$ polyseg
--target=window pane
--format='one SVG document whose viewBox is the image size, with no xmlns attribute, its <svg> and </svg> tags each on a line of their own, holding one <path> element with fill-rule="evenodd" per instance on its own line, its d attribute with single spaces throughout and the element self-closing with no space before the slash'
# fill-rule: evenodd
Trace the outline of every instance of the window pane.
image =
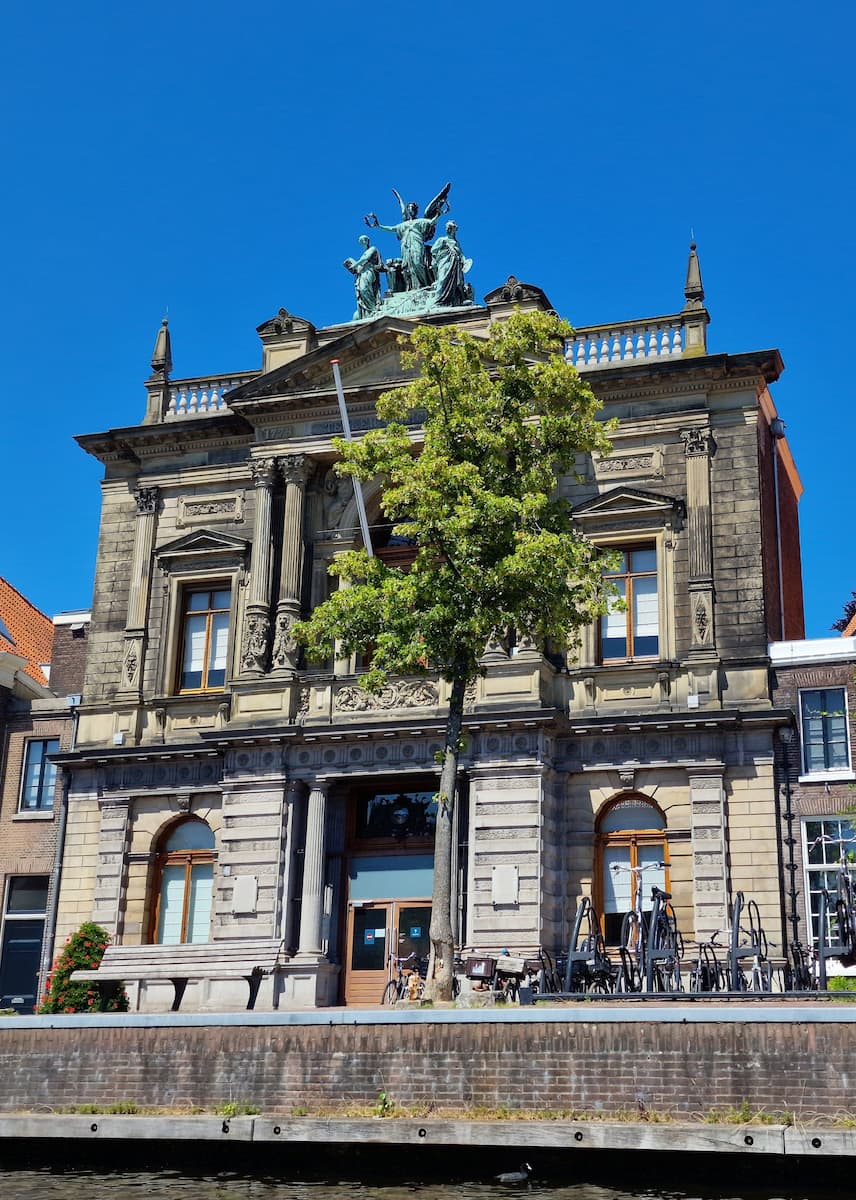
<svg viewBox="0 0 856 1200">
<path fill-rule="evenodd" d="M 191 870 L 191 876 L 186 938 L 186 942 L 208 942 L 209 938 L 213 888 L 213 863 L 195 864 Z"/>
<path fill-rule="evenodd" d="M 212 616 L 212 625 L 209 666 L 207 678 L 208 687 L 219 687 L 225 683 L 229 621 L 229 613 L 219 613 Z"/>
<path fill-rule="evenodd" d="M 625 913 L 631 908 L 632 878 L 629 868 L 630 864 L 630 847 L 606 847 L 603 856 L 603 889 L 605 913 Z"/>
<path fill-rule="evenodd" d="M 618 555 L 619 562 L 615 570 L 606 571 L 605 574 L 610 575 L 626 573 L 627 567 L 627 557 L 623 552 Z"/>
<path fill-rule="evenodd" d="M 652 548 L 633 550 L 631 557 L 631 569 L 633 573 L 648 572 L 656 572 L 657 565 L 656 560 L 656 550 Z"/>
<path fill-rule="evenodd" d="M 621 831 L 656 830 L 665 828 L 665 822 L 662 816 L 653 805 L 629 798 L 625 800 L 620 800 L 613 806 L 599 823 L 599 832 L 604 833 Z"/>
<path fill-rule="evenodd" d="M 612 598 L 610 602 L 610 610 L 601 618 L 601 630 L 602 654 L 604 658 L 619 658 L 627 656 L 627 611 L 619 611 L 615 606 L 617 598 L 624 600 L 626 596 L 626 584 L 624 580 L 616 581 L 619 597 Z"/>
<path fill-rule="evenodd" d="M 635 578 L 633 584 L 633 608 L 634 654 L 640 656 L 658 654 L 658 615 L 657 582 L 656 577 Z"/>
<path fill-rule="evenodd" d="M 162 879 L 157 940 L 159 944 L 178 944 L 181 940 L 181 929 L 184 899 L 185 877 L 185 867 L 180 865 L 166 867 L 163 872 Z"/>
<path fill-rule="evenodd" d="M 6 909 L 7 914 L 42 914 L 46 911 L 48 886 L 48 878 L 44 876 L 18 876 L 10 878 Z"/>
<path fill-rule="evenodd" d="M 843 688 L 810 690 L 800 693 L 802 725 L 803 764 L 806 773 L 817 773 L 832 770 L 846 770 L 850 766 L 845 694 Z"/>
<path fill-rule="evenodd" d="M 182 686 L 186 688 L 197 688 L 202 687 L 205 648 L 206 616 L 192 616 L 187 619 L 185 627 L 185 641 Z"/>
<path fill-rule="evenodd" d="M 176 826 L 163 847 L 166 852 L 195 849 L 214 849 L 215 843 L 214 833 L 208 825 L 199 819 L 184 820 Z"/>
<path fill-rule="evenodd" d="M 230 590 L 218 590 L 213 595 L 213 602 L 212 607 L 215 609 L 228 609 L 230 606 Z"/>
<path fill-rule="evenodd" d="M 206 591 L 204 592 L 197 592 L 189 594 L 187 605 L 188 611 L 200 612 L 209 609 L 209 601 L 210 593 Z"/>
</svg>

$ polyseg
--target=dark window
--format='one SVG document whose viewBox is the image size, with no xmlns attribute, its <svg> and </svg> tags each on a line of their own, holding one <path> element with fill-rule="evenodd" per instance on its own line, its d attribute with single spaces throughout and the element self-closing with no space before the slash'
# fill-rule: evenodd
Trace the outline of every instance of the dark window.
<svg viewBox="0 0 856 1200">
<path fill-rule="evenodd" d="M 47 876 L 12 876 L 8 881 L 0 951 L 0 1007 L 11 1007 L 22 1013 L 33 1012 L 37 999 L 37 984 L 44 929 L 44 920 L 47 904 L 48 880 Z"/>
<path fill-rule="evenodd" d="M 56 766 L 48 760 L 48 756 L 58 752 L 60 747 L 59 739 L 29 740 L 26 747 L 22 784 L 20 807 L 21 811 L 51 810 L 53 806 L 57 772 Z"/>
<path fill-rule="evenodd" d="M 224 688 L 226 677 L 231 593 L 227 586 L 216 585 L 209 589 L 186 591 L 183 597 L 181 654 L 178 679 L 179 692 L 218 690 Z"/>
<path fill-rule="evenodd" d="M 415 791 L 404 793 L 374 793 L 362 796 L 357 802 L 355 835 L 358 840 L 421 838 L 433 838 L 436 824 L 436 794 L 432 791 Z"/>
<path fill-rule="evenodd" d="M 606 577 L 615 584 L 621 604 L 613 603 L 610 611 L 601 618 L 601 657 L 604 662 L 637 658 L 656 658 L 659 653 L 659 615 L 656 547 L 644 546 L 620 551 L 620 563 L 615 570 L 606 572 Z"/>
<path fill-rule="evenodd" d="M 849 771 L 850 763 L 845 688 L 809 689 L 800 693 L 803 769 L 805 774 L 821 773 L 837 771 Z"/>
</svg>

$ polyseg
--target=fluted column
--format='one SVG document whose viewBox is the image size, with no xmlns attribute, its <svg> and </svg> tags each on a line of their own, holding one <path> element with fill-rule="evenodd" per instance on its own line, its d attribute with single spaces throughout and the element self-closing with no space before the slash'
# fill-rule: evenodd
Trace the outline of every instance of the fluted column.
<svg viewBox="0 0 856 1200">
<path fill-rule="evenodd" d="M 320 957 L 322 953 L 322 926 L 326 847 L 326 818 L 328 783 L 316 781 L 311 788 L 308 800 L 306 830 L 300 932 L 298 954 L 310 957 Z"/>
<path fill-rule="evenodd" d="M 152 554 L 154 542 L 159 493 L 157 487 L 140 487 L 134 493 L 137 510 L 137 520 L 135 528 L 128 605 L 123 647 L 121 691 L 139 696 L 142 688 L 146 632 L 146 622 L 151 584 Z"/>
<path fill-rule="evenodd" d="M 250 464 L 255 490 L 255 514 L 251 565 L 241 649 L 241 673 L 247 675 L 262 676 L 266 670 L 270 638 L 270 601 L 271 525 L 272 493 L 275 477 L 275 463 L 273 459 L 254 459 Z"/>
<path fill-rule="evenodd" d="M 714 446 L 711 430 L 707 428 L 695 428 L 680 432 L 685 448 L 687 471 L 687 509 L 689 576 L 688 582 L 691 620 L 691 653 L 708 655 L 715 651 L 714 600 L 713 582 L 710 461 Z"/>
<path fill-rule="evenodd" d="M 300 603 L 303 561 L 303 530 L 306 482 L 313 462 L 304 454 L 295 454 L 282 457 L 277 461 L 285 482 L 285 496 L 282 535 L 282 547 L 278 602 L 272 659 L 273 669 L 294 673 L 297 667 L 299 648 L 292 632 L 293 626 L 300 617 Z"/>
</svg>

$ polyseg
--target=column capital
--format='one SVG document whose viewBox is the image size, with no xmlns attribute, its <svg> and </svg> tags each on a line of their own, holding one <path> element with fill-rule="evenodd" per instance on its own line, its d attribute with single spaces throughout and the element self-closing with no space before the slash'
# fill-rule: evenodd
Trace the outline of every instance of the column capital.
<svg viewBox="0 0 856 1200">
<path fill-rule="evenodd" d="M 299 487 L 304 487 L 314 464 L 311 457 L 301 453 L 277 457 L 276 461 L 286 484 L 293 484 Z"/>
<path fill-rule="evenodd" d="M 708 426 L 704 428 L 693 428 L 680 431 L 680 436 L 684 444 L 686 457 L 712 456 L 715 449 L 712 432 Z"/>
<path fill-rule="evenodd" d="M 272 488 L 275 481 L 276 463 L 274 458 L 252 458 L 249 463 L 249 469 L 253 479 L 254 488 Z"/>
<path fill-rule="evenodd" d="M 138 515 L 154 515 L 157 511 L 159 494 L 159 490 L 156 486 L 138 487 L 133 493 L 136 504 Z"/>
</svg>

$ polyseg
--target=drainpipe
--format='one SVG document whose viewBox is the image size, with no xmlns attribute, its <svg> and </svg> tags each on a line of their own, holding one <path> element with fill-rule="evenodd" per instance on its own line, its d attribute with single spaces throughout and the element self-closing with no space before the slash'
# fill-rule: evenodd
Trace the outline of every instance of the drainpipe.
<svg viewBox="0 0 856 1200">
<path fill-rule="evenodd" d="M 783 751 L 783 787 L 785 799 L 785 810 L 783 815 L 787 826 L 785 841 L 787 848 L 787 860 L 785 868 L 789 881 L 787 885 L 789 908 L 788 921 L 791 926 L 791 943 L 799 943 L 799 929 L 800 919 L 798 901 L 798 890 L 796 882 L 797 868 L 795 856 L 794 820 L 793 803 L 790 780 L 789 750 L 794 737 L 794 730 L 788 726 L 779 727 L 778 735 Z"/>
<path fill-rule="evenodd" d="M 55 855 L 49 882 L 49 902 L 46 914 L 41 967 L 38 981 L 37 998 L 44 994 L 45 984 L 52 960 L 58 913 L 58 902 L 67 825 L 69 797 L 71 777 L 69 769 L 63 765 L 60 809 L 57 822 Z M 71 711 L 72 731 L 69 751 L 75 751 L 79 719 L 79 705 L 82 698 L 78 695 L 72 695 L 66 698 Z"/>
<path fill-rule="evenodd" d="M 771 419 L 770 428 L 773 441 L 775 512 L 776 543 L 780 616 L 780 640 L 785 641 L 785 623 L 783 569 L 783 561 L 781 539 L 780 496 L 779 483 L 779 462 L 778 441 L 785 437 L 785 424 L 779 417 Z"/>
</svg>

